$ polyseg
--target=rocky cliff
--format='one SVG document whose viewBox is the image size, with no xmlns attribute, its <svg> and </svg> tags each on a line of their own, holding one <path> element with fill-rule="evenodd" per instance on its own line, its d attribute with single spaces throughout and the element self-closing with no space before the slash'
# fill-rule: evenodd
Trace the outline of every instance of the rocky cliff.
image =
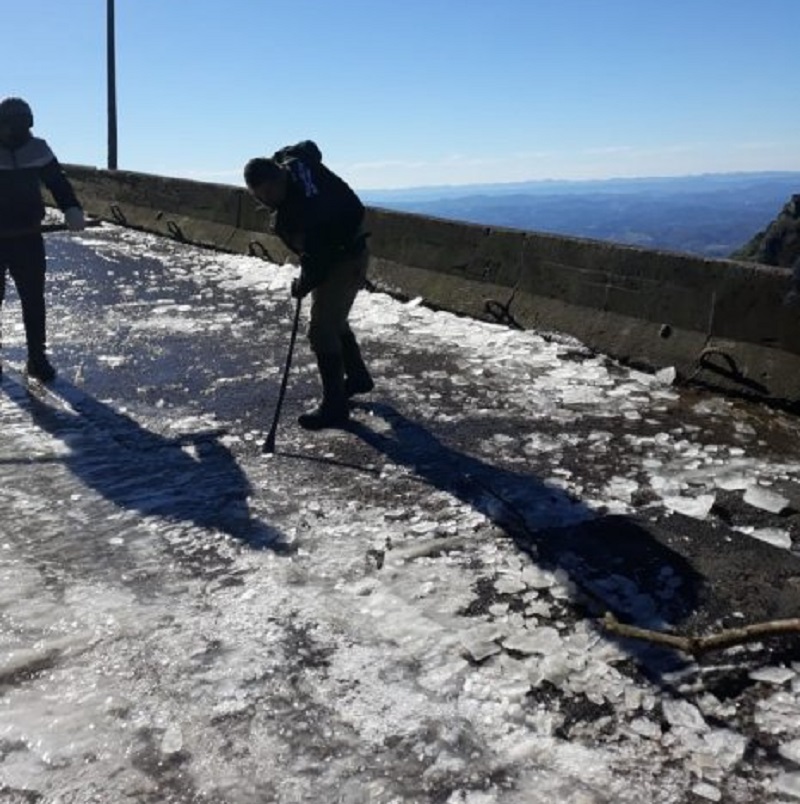
<svg viewBox="0 0 800 804">
<path fill-rule="evenodd" d="M 763 264 L 787 267 L 800 267 L 800 195 L 795 194 L 783 208 L 775 220 L 764 230 L 760 232 L 745 245 L 731 255 L 732 259 L 758 262 Z"/>
</svg>

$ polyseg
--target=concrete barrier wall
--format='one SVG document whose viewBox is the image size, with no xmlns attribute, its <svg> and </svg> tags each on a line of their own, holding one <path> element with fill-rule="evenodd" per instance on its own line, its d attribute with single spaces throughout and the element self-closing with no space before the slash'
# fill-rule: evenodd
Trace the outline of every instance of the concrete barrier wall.
<svg viewBox="0 0 800 804">
<path fill-rule="evenodd" d="M 367 211 L 372 259 L 369 277 L 376 288 L 404 297 L 421 297 L 432 306 L 513 326 L 566 333 L 615 358 L 646 369 L 675 367 L 680 377 L 701 382 L 727 392 L 744 393 L 776 402 L 791 403 L 800 399 L 800 310 L 782 304 L 791 284 L 788 272 L 782 268 L 622 246 L 596 241 L 468 224 L 372 208 Z M 88 214 L 186 242 L 241 253 L 250 253 L 278 263 L 295 258 L 269 231 L 269 219 L 243 188 L 122 171 L 110 171 L 67 165 L 67 171 Z"/>
</svg>

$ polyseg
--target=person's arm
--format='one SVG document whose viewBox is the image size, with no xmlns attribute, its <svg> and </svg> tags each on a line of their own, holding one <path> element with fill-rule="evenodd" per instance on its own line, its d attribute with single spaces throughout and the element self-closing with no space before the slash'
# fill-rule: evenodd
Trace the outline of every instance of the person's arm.
<svg viewBox="0 0 800 804">
<path fill-rule="evenodd" d="M 85 219 L 83 211 L 72 186 L 58 160 L 54 157 L 40 168 L 40 178 L 53 196 L 59 209 L 64 213 L 66 223 L 71 230 L 81 230 L 85 228 Z"/>
<path fill-rule="evenodd" d="M 330 264 L 330 260 L 323 259 L 319 253 L 314 254 L 304 253 L 301 257 L 300 263 L 301 271 L 299 276 L 292 282 L 292 295 L 295 297 L 303 297 L 320 285 L 325 280 Z"/>
<path fill-rule="evenodd" d="M 318 286 L 326 279 L 331 263 L 337 259 L 356 236 L 363 216 L 363 207 L 357 197 L 347 185 L 329 172 L 310 170 L 305 166 L 307 173 L 304 178 L 306 189 L 302 227 L 304 235 L 303 249 L 301 255 L 301 273 L 293 288 L 293 295 L 304 295 Z"/>
</svg>

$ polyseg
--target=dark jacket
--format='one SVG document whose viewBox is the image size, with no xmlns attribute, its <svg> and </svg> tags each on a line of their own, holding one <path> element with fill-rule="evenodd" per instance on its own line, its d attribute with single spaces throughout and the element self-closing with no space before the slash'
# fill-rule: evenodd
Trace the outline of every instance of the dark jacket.
<svg viewBox="0 0 800 804">
<path fill-rule="evenodd" d="M 43 139 L 32 137 L 14 150 L 0 146 L 0 232 L 25 231 L 36 230 L 46 213 L 41 191 L 42 182 L 50 190 L 59 208 L 63 211 L 69 208 L 80 206 L 70 183 L 49 146 Z"/>
<path fill-rule="evenodd" d="M 301 256 L 301 282 L 306 290 L 312 289 L 324 281 L 330 268 L 338 259 L 360 253 L 365 247 L 362 225 L 365 211 L 360 199 L 348 184 L 322 164 L 322 155 L 315 143 L 306 141 L 278 150 L 272 157 L 290 171 L 286 198 L 277 210 L 275 225 L 276 233 L 288 247 Z"/>
</svg>

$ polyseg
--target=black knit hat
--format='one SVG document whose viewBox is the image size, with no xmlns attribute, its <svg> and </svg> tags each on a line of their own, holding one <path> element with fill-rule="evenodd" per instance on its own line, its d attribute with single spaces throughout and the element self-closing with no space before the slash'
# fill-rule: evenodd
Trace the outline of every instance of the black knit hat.
<svg viewBox="0 0 800 804">
<path fill-rule="evenodd" d="M 6 97 L 0 101 L 0 122 L 15 122 L 29 128 L 33 127 L 33 116 L 31 108 L 27 102 L 21 98 L 17 97 Z"/>
</svg>

